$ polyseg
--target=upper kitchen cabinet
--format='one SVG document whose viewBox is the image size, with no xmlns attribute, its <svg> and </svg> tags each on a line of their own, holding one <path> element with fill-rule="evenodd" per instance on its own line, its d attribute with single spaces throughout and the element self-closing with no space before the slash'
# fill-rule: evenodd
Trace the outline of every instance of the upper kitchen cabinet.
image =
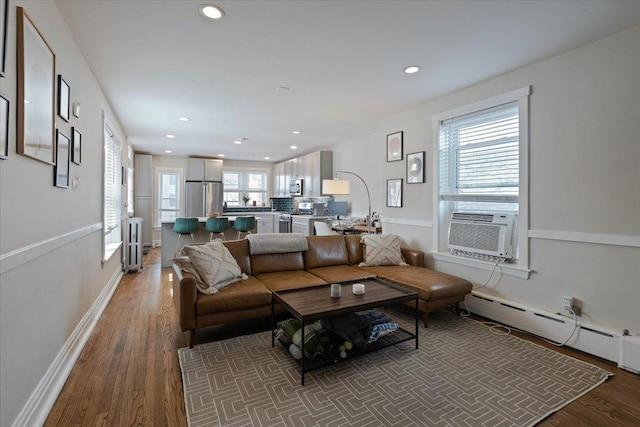
<svg viewBox="0 0 640 427">
<path fill-rule="evenodd" d="M 134 191 L 135 197 L 152 197 L 153 188 L 152 155 L 135 154 L 134 159 L 134 180 L 135 186 Z"/>
<path fill-rule="evenodd" d="M 290 194 L 290 184 L 292 179 L 304 179 L 304 185 L 303 196 L 312 197 L 317 197 L 321 196 L 322 179 L 332 179 L 333 171 L 333 157 L 331 151 L 318 151 L 303 156 L 285 161 L 274 165 L 274 194 L 281 196 L 286 196 Z"/>
<path fill-rule="evenodd" d="M 284 162 L 280 163 L 276 163 L 274 166 L 274 171 L 273 175 L 274 179 L 274 185 L 273 194 L 277 196 L 285 196 L 288 192 L 288 188 L 285 184 L 285 163 Z"/>
<path fill-rule="evenodd" d="M 333 153 L 330 151 L 319 151 L 307 154 L 305 161 L 305 190 L 307 196 L 316 197 L 322 196 L 322 179 L 333 179 Z"/>
<path fill-rule="evenodd" d="M 188 158 L 186 181 L 222 181 L 222 175 L 223 161 L 219 159 Z"/>
</svg>

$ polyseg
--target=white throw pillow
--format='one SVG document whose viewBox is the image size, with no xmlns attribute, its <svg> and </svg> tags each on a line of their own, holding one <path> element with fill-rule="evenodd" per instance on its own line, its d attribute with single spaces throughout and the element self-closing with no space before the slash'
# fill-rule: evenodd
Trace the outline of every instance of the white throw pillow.
<svg viewBox="0 0 640 427">
<path fill-rule="evenodd" d="M 202 245 L 188 245 L 184 249 L 190 260 L 207 287 L 206 290 L 200 289 L 206 294 L 215 294 L 220 289 L 233 283 L 248 278 L 242 272 L 234 257 L 224 245 L 221 240 L 215 240 Z"/>
<path fill-rule="evenodd" d="M 407 265 L 403 260 L 401 253 L 400 239 L 398 235 L 386 234 L 377 235 L 363 234 L 361 240 L 363 245 L 364 261 L 358 265 L 363 266 L 373 266 L 396 265 Z"/>
<path fill-rule="evenodd" d="M 192 263 L 189 257 L 185 255 L 173 258 L 170 261 L 177 265 L 180 269 L 184 271 L 192 274 L 196 282 L 196 285 L 199 290 L 206 293 L 208 289 L 208 285 L 203 281 L 194 265 Z"/>
</svg>

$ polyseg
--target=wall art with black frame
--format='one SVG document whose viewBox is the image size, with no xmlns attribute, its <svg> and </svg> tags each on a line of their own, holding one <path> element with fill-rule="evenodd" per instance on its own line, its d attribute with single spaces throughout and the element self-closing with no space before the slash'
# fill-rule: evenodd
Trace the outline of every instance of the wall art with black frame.
<svg viewBox="0 0 640 427">
<path fill-rule="evenodd" d="M 387 207 L 402 207 L 402 197 L 403 183 L 401 178 L 396 179 L 387 179 Z"/>
<path fill-rule="evenodd" d="M 69 188 L 70 164 L 70 139 L 67 137 L 58 130 L 56 140 L 56 155 L 57 161 L 54 167 L 54 186 L 62 188 Z"/>
<path fill-rule="evenodd" d="M 9 116 L 10 112 L 9 107 L 10 104 L 8 100 L 0 95 L 0 159 L 8 159 L 9 127 Z"/>
<path fill-rule="evenodd" d="M 407 154 L 407 175 L 406 180 L 408 184 L 421 183 L 425 183 L 425 151 Z"/>
</svg>

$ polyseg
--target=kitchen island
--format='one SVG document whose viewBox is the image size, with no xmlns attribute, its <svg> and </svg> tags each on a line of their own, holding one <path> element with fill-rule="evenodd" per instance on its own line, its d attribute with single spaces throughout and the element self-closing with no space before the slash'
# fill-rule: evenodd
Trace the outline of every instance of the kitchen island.
<svg viewBox="0 0 640 427">
<path fill-rule="evenodd" d="M 161 230 L 161 267 L 171 267 L 173 263 L 169 260 L 174 257 L 178 238 L 178 234 L 173 231 L 174 221 L 167 221 L 162 223 Z M 210 233 L 204 229 L 206 223 L 207 217 L 199 217 L 199 227 L 198 231 L 194 233 L 194 238 L 196 242 L 207 242 L 210 238 Z M 237 237 L 237 231 L 231 228 L 224 233 L 226 240 L 235 240 Z M 180 239 L 181 247 L 187 244 L 191 243 L 191 235 L 185 235 Z M 249 216 L 249 212 L 247 215 L 223 215 L 229 219 L 230 226 L 232 226 L 235 220 L 239 216 Z M 262 219 L 256 215 L 256 222 Z M 255 227 L 251 232 L 256 233 Z"/>
</svg>

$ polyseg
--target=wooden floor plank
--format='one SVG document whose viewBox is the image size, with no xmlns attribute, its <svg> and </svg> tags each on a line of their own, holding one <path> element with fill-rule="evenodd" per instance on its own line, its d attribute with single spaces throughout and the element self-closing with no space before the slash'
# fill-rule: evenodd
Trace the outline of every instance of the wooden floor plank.
<svg viewBox="0 0 640 427">
<path fill-rule="evenodd" d="M 185 334 L 179 328 L 172 299 L 172 268 L 160 268 L 160 249 L 154 249 L 144 256 L 142 272 L 125 275 L 96 326 L 48 417 L 45 426 L 93 426 L 136 425 L 185 427 L 186 423 L 181 376 L 177 350 L 187 345 Z M 613 372 L 615 376 L 580 399 L 568 405 L 542 422 L 540 426 L 640 426 L 640 376 L 618 368 L 612 363 L 566 347 L 558 348 L 528 335 L 515 332 L 515 335 Z M 198 332 L 196 340 L 200 343 L 263 330 L 266 324 L 256 319 L 245 323 L 208 328 Z"/>
</svg>

